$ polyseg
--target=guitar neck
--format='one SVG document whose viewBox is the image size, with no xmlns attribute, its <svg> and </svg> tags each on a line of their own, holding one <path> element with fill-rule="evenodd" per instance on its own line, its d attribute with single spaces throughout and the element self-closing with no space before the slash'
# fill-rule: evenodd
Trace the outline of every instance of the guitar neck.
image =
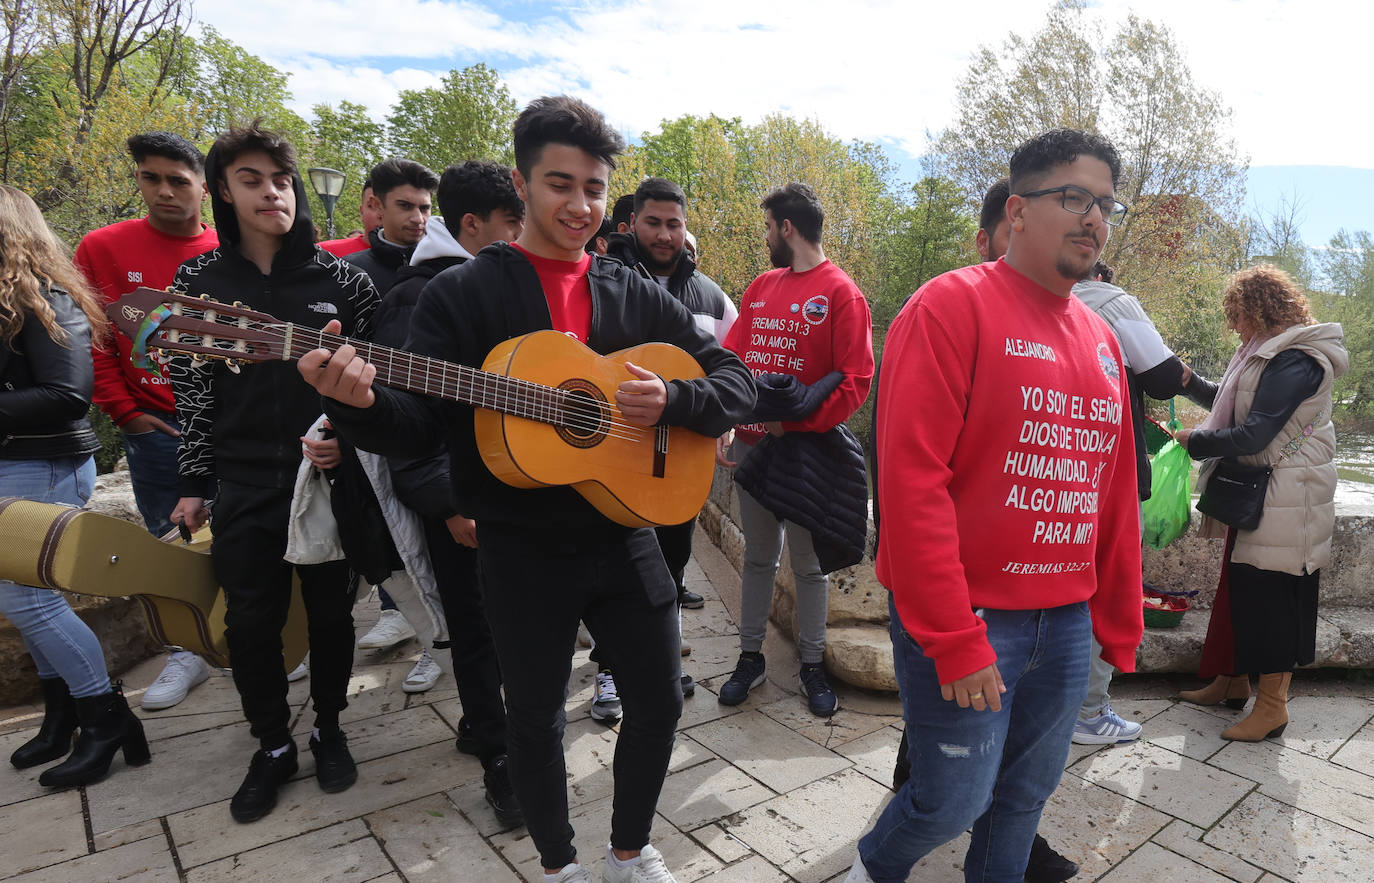
<svg viewBox="0 0 1374 883">
<path fill-rule="evenodd" d="M 546 423 L 557 423 L 563 417 L 567 394 L 563 390 L 389 347 L 325 333 L 318 329 L 283 323 L 285 335 L 284 359 L 296 360 L 312 350 L 323 348 L 333 352 L 346 343 L 355 347 L 359 356 L 376 368 L 375 382 L 390 387 Z"/>
</svg>

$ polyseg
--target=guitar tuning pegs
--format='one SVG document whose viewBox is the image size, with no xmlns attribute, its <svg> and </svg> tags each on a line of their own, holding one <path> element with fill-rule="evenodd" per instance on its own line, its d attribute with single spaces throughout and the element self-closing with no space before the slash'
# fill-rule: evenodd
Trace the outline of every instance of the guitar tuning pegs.
<svg viewBox="0 0 1374 883">
<path fill-rule="evenodd" d="M 198 369 L 205 366 L 207 363 L 207 359 L 198 355 L 192 356 L 191 367 L 194 369 Z"/>
<path fill-rule="evenodd" d="M 226 359 L 225 363 L 229 370 L 236 375 L 240 373 L 240 368 L 241 362 L 233 359 Z"/>
</svg>

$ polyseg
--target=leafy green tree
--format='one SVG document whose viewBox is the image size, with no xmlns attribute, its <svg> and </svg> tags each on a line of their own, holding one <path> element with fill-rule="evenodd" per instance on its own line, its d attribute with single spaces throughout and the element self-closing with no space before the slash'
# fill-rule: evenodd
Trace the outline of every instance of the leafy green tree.
<svg viewBox="0 0 1374 883">
<path fill-rule="evenodd" d="M 513 160 L 511 128 L 517 115 L 517 108 L 499 74 L 484 64 L 480 63 L 460 70 L 452 70 L 443 78 L 441 87 L 402 91 L 387 118 L 388 133 L 394 154 L 420 162 L 437 171 L 452 163 L 475 159 L 488 159 L 510 164 Z"/>
<path fill-rule="evenodd" d="M 337 203 L 335 215 L 340 236 L 357 225 L 361 195 L 361 186 L 373 166 L 385 156 L 385 135 L 383 126 L 372 119 L 363 105 L 343 100 L 337 108 L 324 104 L 315 105 L 310 126 L 310 142 L 309 165 L 329 167 L 344 172 L 347 177 L 344 191 Z M 317 224 L 323 231 L 326 214 L 311 187 L 312 214 Z"/>
<path fill-rule="evenodd" d="M 1374 237 L 1367 231 L 1349 232 L 1341 229 L 1330 241 L 1327 248 L 1319 252 L 1319 262 L 1329 290 L 1316 300 L 1321 318 L 1342 323 L 1345 335 L 1345 345 L 1350 356 L 1351 367 L 1348 373 L 1335 384 L 1336 399 L 1353 415 L 1364 417 L 1374 415 Z"/>
<path fill-rule="evenodd" d="M 202 24 L 199 39 L 187 39 L 187 61 L 175 71 L 174 89 L 190 99 L 198 113 L 177 130 L 206 149 L 219 134 L 236 125 L 241 125 L 261 116 L 265 126 L 281 133 L 298 147 L 308 142 L 309 128 L 304 120 L 287 106 L 291 99 L 289 76 L 221 35 L 212 27 Z"/>
</svg>

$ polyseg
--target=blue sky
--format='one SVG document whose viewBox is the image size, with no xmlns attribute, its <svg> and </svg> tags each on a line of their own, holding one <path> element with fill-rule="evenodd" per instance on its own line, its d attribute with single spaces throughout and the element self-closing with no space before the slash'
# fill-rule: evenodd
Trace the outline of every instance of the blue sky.
<svg viewBox="0 0 1374 883">
<path fill-rule="evenodd" d="M 434 85 L 447 70 L 483 61 L 499 71 L 518 102 L 564 90 L 587 98 L 632 139 L 664 118 L 710 113 L 752 121 L 774 112 L 815 118 L 841 139 L 881 140 L 904 167 L 927 149 L 928 135 L 950 125 L 957 83 L 980 46 L 999 47 L 1009 32 L 1030 36 L 1042 23 L 1051 4 L 1013 0 L 982 0 L 975 4 L 813 0 L 564 0 L 550 4 L 518 0 L 296 0 L 197 0 L 196 17 L 288 73 L 299 109 L 346 99 L 366 104 L 380 119 L 400 89 Z M 1218 92 L 1233 111 L 1231 135 L 1255 168 L 1250 203 L 1265 210 L 1293 185 L 1302 188 L 1308 243 L 1322 243 L 1340 226 L 1374 229 L 1372 175 L 1332 171 L 1268 172 L 1264 167 L 1319 166 L 1374 170 L 1374 116 L 1355 106 L 1357 90 L 1369 80 L 1369 35 L 1374 32 L 1374 9 L 1348 0 L 1152 0 L 1134 5 L 1138 14 L 1171 28 L 1198 85 Z M 1134 8 L 1126 1 L 1097 0 L 1090 15 L 1108 34 Z"/>
</svg>

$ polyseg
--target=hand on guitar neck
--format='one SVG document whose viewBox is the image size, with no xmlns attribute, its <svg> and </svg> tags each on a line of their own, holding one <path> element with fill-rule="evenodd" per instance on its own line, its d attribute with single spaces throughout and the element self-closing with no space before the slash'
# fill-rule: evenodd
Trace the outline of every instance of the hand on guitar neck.
<svg viewBox="0 0 1374 883">
<path fill-rule="evenodd" d="M 323 396 L 356 408 L 369 408 L 376 400 L 371 386 L 377 369 L 358 356 L 353 346 L 346 344 L 333 353 L 323 348 L 310 351 L 298 360 L 298 369 L 305 380 Z M 625 362 L 625 368 L 636 379 L 620 382 L 615 393 L 616 404 L 625 420 L 638 425 L 653 427 L 661 418 L 667 399 L 666 384 L 659 376 L 631 362 Z M 338 320 L 332 320 L 323 328 L 324 334 L 339 334 L 342 328 Z"/>
<path fill-rule="evenodd" d="M 376 368 L 356 355 L 356 349 L 351 344 L 345 344 L 333 353 L 323 348 L 309 351 L 298 360 L 298 369 L 305 380 L 323 396 L 356 408 L 369 408 L 375 401 L 375 394 L 372 389 L 372 382 L 376 374 Z M 338 320 L 330 320 L 323 329 L 324 334 L 340 334 L 342 327 Z"/>
</svg>

